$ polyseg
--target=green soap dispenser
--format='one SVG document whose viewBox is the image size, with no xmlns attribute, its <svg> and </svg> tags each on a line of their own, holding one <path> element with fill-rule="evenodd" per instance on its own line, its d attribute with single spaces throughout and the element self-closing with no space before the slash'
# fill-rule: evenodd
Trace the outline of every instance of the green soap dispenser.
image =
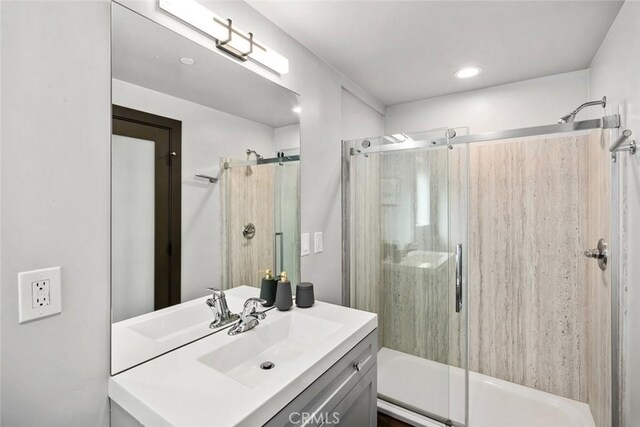
<svg viewBox="0 0 640 427">
<path fill-rule="evenodd" d="M 280 275 L 280 279 L 277 284 L 276 298 L 275 302 L 276 308 L 280 311 L 287 311 L 292 307 L 293 303 L 291 284 L 288 278 L 287 273 L 283 271 Z"/>
<path fill-rule="evenodd" d="M 261 281 L 260 292 L 260 298 L 266 301 L 266 303 L 262 305 L 266 307 L 271 307 L 274 303 L 276 299 L 277 289 L 277 280 L 273 277 L 272 270 L 267 269 L 264 276 Z"/>
</svg>

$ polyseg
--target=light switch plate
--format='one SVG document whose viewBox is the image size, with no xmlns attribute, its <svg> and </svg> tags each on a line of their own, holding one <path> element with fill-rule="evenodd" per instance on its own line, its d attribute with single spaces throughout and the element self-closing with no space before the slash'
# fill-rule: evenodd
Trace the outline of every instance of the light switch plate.
<svg viewBox="0 0 640 427">
<path fill-rule="evenodd" d="M 61 313 L 61 271 L 60 267 L 50 268 L 18 273 L 18 280 L 19 314 L 19 323 L 22 323 L 56 314 Z"/>
<path fill-rule="evenodd" d="M 314 235 L 314 243 L 315 253 L 318 253 L 323 252 L 323 233 L 321 232 L 316 232 Z"/>
<path fill-rule="evenodd" d="M 310 237 L 309 233 L 304 233 L 302 234 L 301 235 L 301 256 L 308 256 L 310 253 Z"/>
</svg>

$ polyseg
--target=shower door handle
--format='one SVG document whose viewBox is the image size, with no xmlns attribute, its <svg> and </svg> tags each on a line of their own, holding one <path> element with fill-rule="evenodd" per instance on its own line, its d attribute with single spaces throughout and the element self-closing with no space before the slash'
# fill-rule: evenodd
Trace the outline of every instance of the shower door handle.
<svg viewBox="0 0 640 427">
<path fill-rule="evenodd" d="M 457 313 L 460 313 L 462 309 L 462 302 L 463 280 L 462 248 L 462 244 L 458 244 L 456 247 L 455 260 L 456 263 L 455 268 L 455 309 Z"/>
<path fill-rule="evenodd" d="M 274 271 L 280 271 L 280 274 L 284 269 L 284 259 L 283 236 L 283 232 L 275 232 L 274 235 L 273 245 L 274 263 Z M 280 270 L 278 270 L 278 257 L 277 253 L 278 245 L 277 246 L 279 236 L 280 240 L 280 249 L 279 258 Z"/>
</svg>

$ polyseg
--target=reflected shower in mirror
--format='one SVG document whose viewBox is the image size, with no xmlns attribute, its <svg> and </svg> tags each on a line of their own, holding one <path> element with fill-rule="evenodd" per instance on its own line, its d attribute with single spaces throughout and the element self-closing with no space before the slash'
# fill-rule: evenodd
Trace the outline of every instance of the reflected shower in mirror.
<svg viewBox="0 0 640 427">
<path fill-rule="evenodd" d="M 293 285 L 299 280 L 299 200 L 300 100 L 297 94 L 241 66 L 236 62 L 114 2 L 112 13 L 112 374 L 116 373 L 213 332 L 209 327 L 214 315 L 205 303 L 210 288 L 227 289 L 243 285 L 259 286 L 261 276 L 266 269 L 287 271 Z"/>
</svg>

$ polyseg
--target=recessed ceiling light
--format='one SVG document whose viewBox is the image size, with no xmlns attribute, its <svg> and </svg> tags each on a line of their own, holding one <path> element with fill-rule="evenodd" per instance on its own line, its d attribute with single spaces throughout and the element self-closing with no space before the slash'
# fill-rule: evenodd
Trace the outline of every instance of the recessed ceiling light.
<svg viewBox="0 0 640 427">
<path fill-rule="evenodd" d="M 187 57 L 183 57 L 179 59 L 180 62 L 185 65 L 193 65 L 195 62 L 196 61 L 192 58 Z"/>
<path fill-rule="evenodd" d="M 299 114 L 301 111 L 301 107 L 295 107 L 291 110 L 295 113 Z"/>
<path fill-rule="evenodd" d="M 482 71 L 479 67 L 466 67 L 459 70 L 455 73 L 456 78 L 464 79 L 476 76 L 477 75 Z"/>
</svg>

